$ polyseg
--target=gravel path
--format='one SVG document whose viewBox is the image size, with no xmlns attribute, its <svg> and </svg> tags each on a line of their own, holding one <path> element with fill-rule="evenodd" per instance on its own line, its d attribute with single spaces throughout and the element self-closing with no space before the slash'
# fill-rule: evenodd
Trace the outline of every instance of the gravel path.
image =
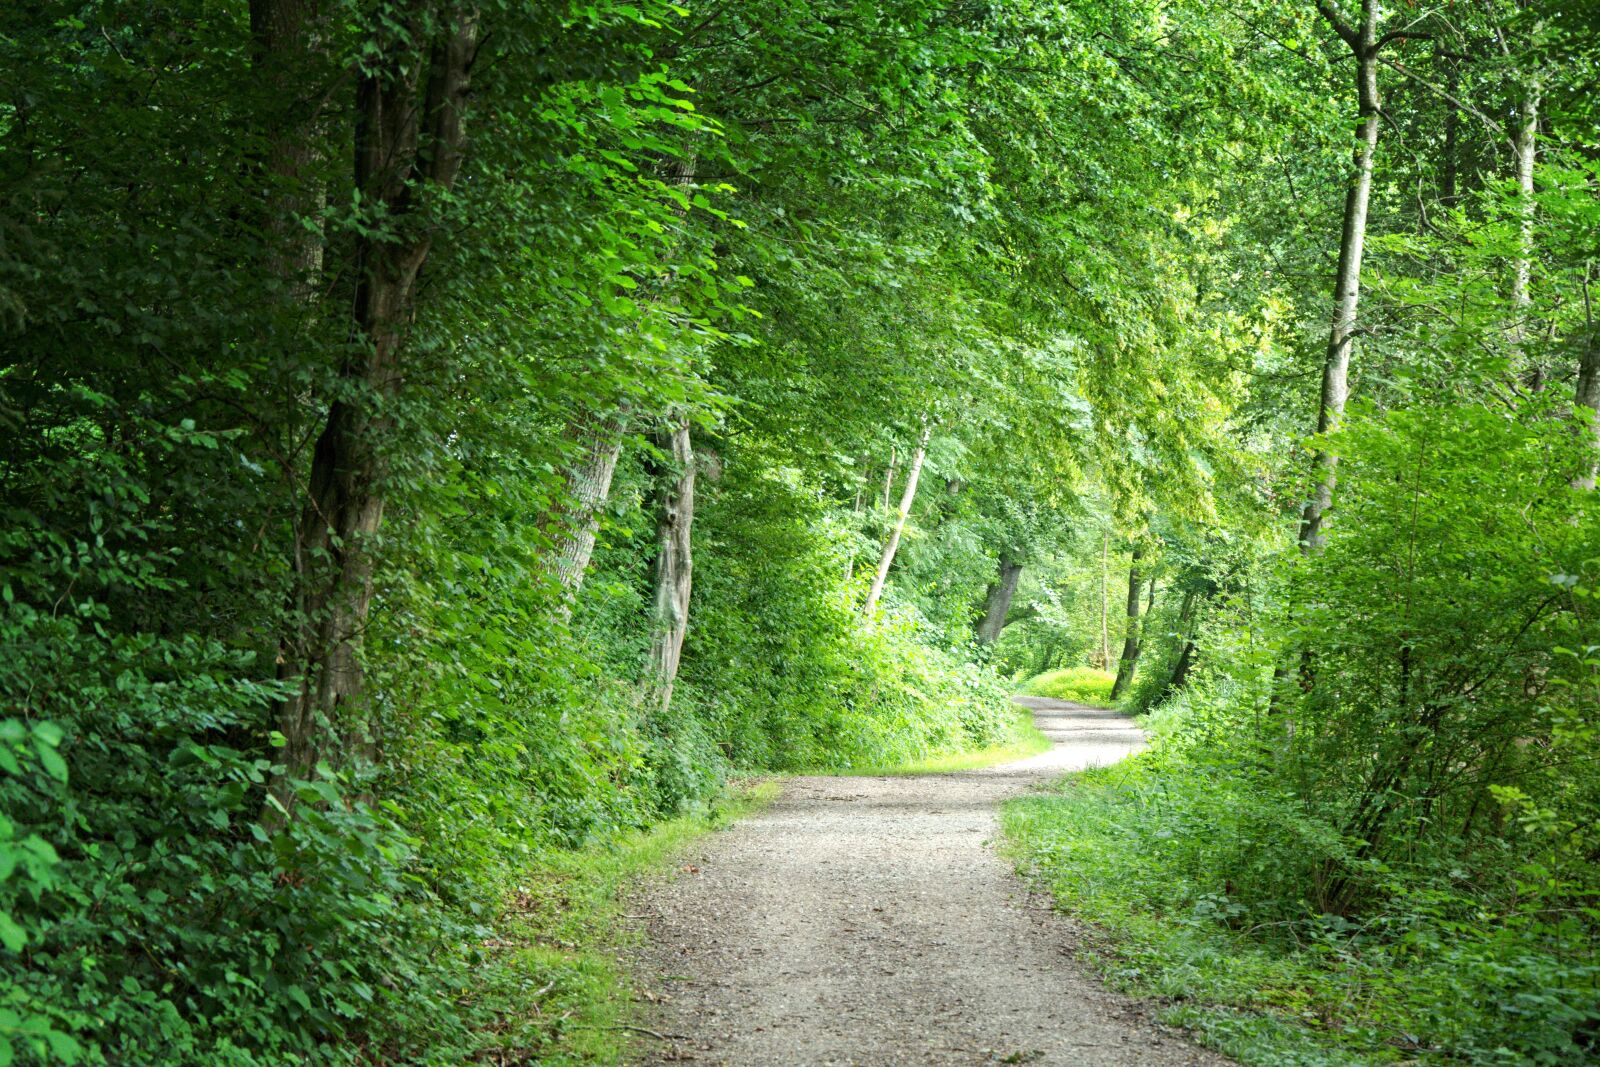
<svg viewBox="0 0 1600 1067">
<path fill-rule="evenodd" d="M 1017 1063 L 1082 1067 L 1222 1066 L 1231 1062 L 1188 1043 L 1180 1033 L 1155 1022 L 1140 1003 L 1109 992 L 1073 962 L 1074 926 L 1026 890 L 994 848 L 997 805 L 1008 796 L 1048 783 L 1066 771 L 1117 761 L 1141 745 L 1138 729 L 1115 713 L 1052 700 L 1023 698 L 1056 746 L 1037 757 L 980 771 L 910 777 L 803 777 L 787 780 L 781 798 L 765 811 L 706 841 L 672 882 L 648 889 L 631 908 L 650 915 L 638 969 L 654 1008 L 644 1025 L 665 1037 L 640 1040 L 640 1058 L 647 1064 L 691 1062 L 738 1067 L 954 1065 Z"/>
</svg>

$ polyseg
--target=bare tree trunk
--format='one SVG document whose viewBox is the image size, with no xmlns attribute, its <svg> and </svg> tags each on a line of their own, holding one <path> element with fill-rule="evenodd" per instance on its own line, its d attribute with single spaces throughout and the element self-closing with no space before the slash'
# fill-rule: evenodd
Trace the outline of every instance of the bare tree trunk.
<svg viewBox="0 0 1600 1067">
<path fill-rule="evenodd" d="M 897 450 L 891 445 L 891 455 L 886 470 L 882 498 L 882 507 L 885 512 L 889 509 L 891 501 L 891 494 L 897 463 Z"/>
<path fill-rule="evenodd" d="M 264 824 L 281 827 L 294 797 L 288 779 L 309 777 L 320 761 L 343 755 L 376 756 L 362 699 L 361 649 L 372 589 L 372 553 L 384 510 L 381 440 L 391 425 L 386 402 L 396 395 L 402 382 L 405 332 L 413 309 L 418 275 L 429 254 L 433 233 L 415 218 L 420 188 L 450 189 L 459 173 L 463 146 L 462 113 L 479 34 L 475 12 L 442 12 L 434 24 L 427 4 L 417 3 L 412 24 L 360 78 L 356 91 L 355 179 L 366 203 L 381 205 L 395 225 L 388 239 L 362 238 L 357 247 L 357 281 L 352 307 L 352 334 L 363 343 L 364 353 L 346 363 L 339 373 L 351 387 L 332 404 L 314 450 L 305 508 L 297 528 L 295 560 L 300 598 L 298 631 L 284 651 L 284 677 L 298 679 L 298 691 L 278 705 L 279 729 L 285 739 L 285 773 L 273 782 Z M 417 48 L 429 23 L 439 26 L 437 40 Z"/>
<path fill-rule="evenodd" d="M 1324 363 L 1317 426 L 1318 435 L 1334 429 L 1342 419 L 1348 395 L 1348 375 L 1351 350 L 1357 330 L 1362 261 L 1381 111 L 1377 82 L 1378 42 L 1376 31 L 1378 0 L 1363 0 L 1359 27 L 1346 26 L 1329 0 L 1318 0 L 1318 8 L 1355 55 L 1360 124 L 1345 204 L 1331 330 Z M 1331 505 L 1336 478 L 1337 457 L 1323 443 L 1314 459 L 1316 483 L 1304 509 L 1299 539 L 1304 553 L 1320 551 L 1326 539 L 1322 529 L 1324 514 Z"/>
<path fill-rule="evenodd" d="M 660 506 L 657 527 L 657 551 L 652 609 L 652 635 L 648 659 L 646 683 L 648 705 L 665 711 L 670 705 L 689 618 L 692 570 L 692 526 L 694 511 L 696 468 L 688 421 L 686 417 L 658 438 L 658 447 L 671 457 L 671 467 L 659 473 Z"/>
<path fill-rule="evenodd" d="M 986 611 L 977 628 L 977 640 L 980 645 L 991 646 L 997 641 L 1004 627 L 1020 578 L 1022 564 L 1013 561 L 1006 554 L 1002 554 L 999 561 L 999 573 L 996 581 L 989 586 L 986 596 Z"/>
<path fill-rule="evenodd" d="M 914 502 L 921 471 L 925 459 L 926 447 L 932 433 L 932 421 L 925 420 L 920 438 L 913 454 L 899 507 L 881 556 L 871 587 L 861 612 L 862 616 L 870 618 L 875 610 L 899 544 L 907 518 Z"/>
<path fill-rule="evenodd" d="M 565 474 L 564 503 L 539 520 L 538 527 L 551 540 L 546 562 L 561 586 L 562 598 L 559 613 L 564 617 L 569 615 L 592 558 L 602 510 L 607 500 L 628 422 L 625 408 L 605 417 L 586 410 L 578 414 L 566 433 L 577 451 Z"/>
<path fill-rule="evenodd" d="M 1141 651 L 1141 611 L 1142 577 L 1139 565 L 1143 557 L 1143 548 L 1136 547 L 1132 550 L 1126 605 L 1126 623 L 1125 638 L 1116 676 L 1110 696 L 1113 703 L 1121 698 L 1131 683 Z"/>
</svg>

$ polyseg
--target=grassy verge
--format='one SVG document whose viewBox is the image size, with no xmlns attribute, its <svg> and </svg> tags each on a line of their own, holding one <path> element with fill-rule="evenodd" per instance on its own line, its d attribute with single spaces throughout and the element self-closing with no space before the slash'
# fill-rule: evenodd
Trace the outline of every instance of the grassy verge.
<svg viewBox="0 0 1600 1067">
<path fill-rule="evenodd" d="M 1330 1034 L 1317 1030 L 1317 1011 L 1310 993 L 1323 975 L 1305 960 L 1261 946 L 1217 923 L 1200 908 L 1189 914 L 1164 912 L 1153 898 L 1148 863 L 1141 864 L 1142 836 L 1130 827 L 1142 814 L 1119 793 L 1118 780 L 1129 772 L 1117 766 L 1070 775 L 1054 794 L 1022 796 L 1004 805 L 1001 818 L 1008 849 L 1027 877 L 1051 893 L 1062 910 L 1093 925 L 1095 935 L 1088 939 L 1088 960 L 1113 986 L 1125 992 L 1173 1001 L 1163 1020 L 1192 1029 L 1202 1042 L 1253 1067 L 1344 1067 L 1395 1060 L 1386 1055 L 1375 1058 L 1343 1048 Z"/>
<path fill-rule="evenodd" d="M 739 783 L 708 812 L 683 816 L 573 852 L 551 854 L 529 875 L 525 886 L 514 894 L 487 947 L 492 961 L 484 972 L 485 987 L 479 994 L 501 1008 L 495 1034 L 479 1057 L 480 1062 L 536 1063 L 544 1067 L 613 1067 L 622 1062 L 630 1038 L 627 1027 L 633 1008 L 632 985 L 618 957 L 634 936 L 625 925 L 623 913 L 625 892 L 641 879 L 665 873 L 685 848 L 707 833 L 722 828 L 770 802 L 779 792 L 776 782 Z"/>
<path fill-rule="evenodd" d="M 1600 967 L 1569 926 L 1492 910 L 1492 901 L 1464 909 L 1462 896 L 1393 871 L 1388 892 L 1361 915 L 1348 918 L 1248 904 L 1223 871 L 1249 870 L 1230 856 L 1241 835 L 1266 838 L 1272 798 L 1231 796 L 1227 785 L 1184 766 L 1164 765 L 1148 756 L 1067 777 L 1054 794 L 1022 796 L 1004 806 L 1001 820 L 1008 847 L 1024 872 L 1053 895 L 1062 909 L 1092 924 L 1091 961 L 1112 984 L 1129 992 L 1167 1000 L 1166 1021 L 1190 1028 L 1205 1043 L 1252 1067 L 1354 1067 L 1358 1065 L 1558 1065 L 1600 1062 L 1600 1046 L 1591 1037 Z M 1256 849 L 1257 862 L 1289 862 Z"/>
<path fill-rule="evenodd" d="M 1020 708 L 1010 739 L 981 749 L 935 755 L 916 761 L 895 765 L 859 767 L 822 772 L 833 776 L 905 776 L 959 772 L 980 769 L 1026 758 L 1048 750 L 1053 743 L 1034 725 L 1030 712 Z"/>
</svg>

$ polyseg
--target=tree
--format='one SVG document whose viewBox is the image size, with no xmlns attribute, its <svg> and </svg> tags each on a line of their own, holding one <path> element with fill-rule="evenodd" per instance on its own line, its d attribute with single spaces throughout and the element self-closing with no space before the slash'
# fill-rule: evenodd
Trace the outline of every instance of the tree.
<svg viewBox="0 0 1600 1067">
<path fill-rule="evenodd" d="M 862 616 L 869 619 L 875 611 L 897 551 L 905 525 L 915 499 L 920 476 L 932 430 L 932 421 L 924 417 L 921 433 L 910 460 L 900 502 L 882 549 L 873 581 L 861 609 Z"/>
<path fill-rule="evenodd" d="M 1349 49 L 1353 57 L 1359 122 L 1345 201 L 1334 296 L 1332 323 L 1323 365 L 1316 432 L 1323 441 L 1343 417 L 1349 393 L 1349 368 L 1351 351 L 1357 334 L 1362 265 L 1375 160 L 1382 111 L 1377 78 L 1378 53 L 1389 38 L 1378 36 L 1378 0 L 1361 0 L 1360 15 L 1354 23 L 1348 23 L 1331 0 L 1316 0 L 1319 12 Z M 1304 507 L 1299 539 L 1306 553 L 1316 553 L 1326 541 L 1322 529 L 1324 514 L 1331 505 L 1338 458 L 1325 444 L 1319 444 L 1313 460 L 1316 472 L 1312 495 Z"/>
</svg>

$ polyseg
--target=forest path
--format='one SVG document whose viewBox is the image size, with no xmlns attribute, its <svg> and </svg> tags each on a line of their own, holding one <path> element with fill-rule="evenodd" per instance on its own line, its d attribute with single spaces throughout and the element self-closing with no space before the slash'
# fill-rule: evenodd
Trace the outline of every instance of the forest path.
<svg viewBox="0 0 1600 1067">
<path fill-rule="evenodd" d="M 657 1002 L 645 1024 L 666 1038 L 641 1040 L 639 1059 L 648 1064 L 691 1062 L 732 1067 L 955 1065 L 1006 1063 L 1115 1067 L 1228 1064 L 1155 1021 L 1139 1002 L 1111 993 L 1072 960 L 1075 926 L 1024 887 L 996 849 L 998 804 L 1074 769 L 1121 760 L 1142 744 L 1142 734 L 1120 714 L 1055 700 L 1020 698 L 1056 745 L 1038 756 L 985 770 L 903 777 L 797 777 L 786 781 L 782 795 L 769 809 L 706 841 L 672 882 L 647 889 L 631 907 L 650 916 L 638 965 L 647 997 Z"/>
</svg>

